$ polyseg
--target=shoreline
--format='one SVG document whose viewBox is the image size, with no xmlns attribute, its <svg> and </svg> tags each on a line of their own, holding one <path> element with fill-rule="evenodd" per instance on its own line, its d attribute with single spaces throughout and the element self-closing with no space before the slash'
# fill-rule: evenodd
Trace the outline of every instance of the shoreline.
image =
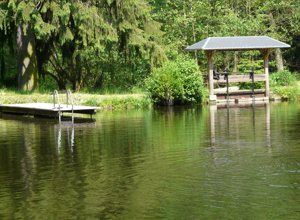
<svg viewBox="0 0 300 220">
<path fill-rule="evenodd" d="M 117 94 L 96 94 L 82 93 L 73 93 L 74 105 L 82 105 L 98 107 L 102 110 L 111 110 L 134 109 L 144 109 L 151 108 L 153 105 L 152 101 L 150 97 L 147 93 L 139 93 Z M 35 103 L 41 102 L 48 103 L 53 103 L 53 97 L 50 92 L 48 93 L 41 93 L 37 92 L 29 93 L 24 93 L 16 91 L 4 89 L 0 90 L 0 104 L 12 104 Z M 300 95 L 295 93 L 296 97 L 289 97 L 294 91 L 288 91 L 294 89 L 298 89 L 297 87 L 300 87 L 300 81 L 296 87 L 286 86 L 288 87 L 271 88 L 271 92 L 270 101 L 300 101 Z M 59 94 L 61 104 L 65 104 L 65 97 L 63 94 Z"/>
<path fill-rule="evenodd" d="M 124 109 L 136 109 L 151 108 L 152 104 L 150 97 L 146 94 L 142 93 L 130 94 L 114 94 L 104 95 L 96 94 L 78 93 L 74 93 L 73 96 L 74 101 L 74 105 L 82 105 L 99 107 L 101 110 Z M 41 102 L 46 103 L 53 103 L 53 97 L 49 92 L 48 94 L 35 92 L 30 94 L 24 94 L 16 92 L 0 90 L 0 104 L 12 104 L 35 103 Z M 60 95 L 59 99 L 61 104 L 65 104 L 66 100 L 65 95 Z"/>
</svg>

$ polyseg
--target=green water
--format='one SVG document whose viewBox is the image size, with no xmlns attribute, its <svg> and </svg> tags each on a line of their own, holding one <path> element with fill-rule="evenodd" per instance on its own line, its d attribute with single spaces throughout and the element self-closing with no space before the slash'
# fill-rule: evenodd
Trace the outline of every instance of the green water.
<svg viewBox="0 0 300 220">
<path fill-rule="evenodd" d="M 77 123 L 74 127 L 66 121 L 60 126 L 55 122 L 50 120 L 7 116 L 0 117 L 0 219 L 300 219 L 300 105 L 283 103 L 264 107 L 232 109 L 191 108 L 187 109 L 178 108 L 141 111 L 100 112 L 95 116 L 96 122 Z"/>
</svg>

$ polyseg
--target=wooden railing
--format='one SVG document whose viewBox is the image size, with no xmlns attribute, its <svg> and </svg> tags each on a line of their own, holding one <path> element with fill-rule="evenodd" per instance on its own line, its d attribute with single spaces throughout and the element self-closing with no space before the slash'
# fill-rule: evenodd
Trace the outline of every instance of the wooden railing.
<svg viewBox="0 0 300 220">
<path fill-rule="evenodd" d="M 252 80 L 248 74 L 243 74 L 239 75 L 228 75 L 228 82 L 230 83 L 247 82 L 252 82 Z M 254 74 L 254 82 L 262 81 L 266 81 L 266 79 L 265 74 Z M 214 83 L 217 84 L 226 84 L 226 80 L 223 75 L 220 75 L 220 79 L 218 80 L 214 80 Z"/>
</svg>

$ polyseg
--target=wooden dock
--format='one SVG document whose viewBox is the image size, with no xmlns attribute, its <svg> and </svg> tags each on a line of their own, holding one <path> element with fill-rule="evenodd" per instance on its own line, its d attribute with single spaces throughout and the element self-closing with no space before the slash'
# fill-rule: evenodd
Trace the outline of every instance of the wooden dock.
<svg viewBox="0 0 300 220">
<path fill-rule="evenodd" d="M 38 116 L 47 117 L 58 117 L 64 113 L 72 113 L 87 114 L 91 115 L 95 114 L 98 108 L 97 107 L 83 106 L 73 105 L 60 104 L 62 105 L 54 105 L 50 103 L 27 103 L 25 104 L 6 104 L 0 105 L 0 112 L 5 113 L 11 114 L 26 115 Z"/>
</svg>

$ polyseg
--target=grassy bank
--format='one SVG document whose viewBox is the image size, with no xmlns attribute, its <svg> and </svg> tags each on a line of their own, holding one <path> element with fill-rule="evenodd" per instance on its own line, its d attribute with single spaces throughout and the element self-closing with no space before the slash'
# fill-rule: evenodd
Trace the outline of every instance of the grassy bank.
<svg viewBox="0 0 300 220">
<path fill-rule="evenodd" d="M 95 106 L 99 107 L 103 109 L 124 109 L 143 108 L 147 108 L 151 106 L 151 101 L 149 97 L 145 94 L 141 93 L 137 94 L 125 94 L 117 95 L 115 94 L 107 95 L 91 94 L 81 93 L 74 93 L 74 105 L 82 105 Z M 12 91 L 4 89 L 0 90 L 0 104 L 30 103 L 42 102 L 51 103 L 53 102 L 52 94 L 48 93 L 21 93 L 16 91 Z M 60 103 L 65 103 L 66 98 L 64 94 L 59 94 Z"/>
<path fill-rule="evenodd" d="M 78 93 L 73 93 L 74 99 L 74 104 L 79 105 L 96 106 L 102 109 L 139 109 L 148 108 L 152 106 L 152 102 L 150 98 L 147 94 L 139 92 L 141 93 L 129 94 L 108 94 L 102 95 L 98 94 Z M 0 104 L 34 103 L 39 102 L 53 103 L 53 96 L 49 93 L 41 93 L 37 92 L 31 93 L 27 93 L 16 91 L 4 89 L 0 89 Z M 297 81 L 297 83 L 292 85 L 286 86 L 275 86 L 271 87 L 271 93 L 276 97 L 293 101 L 300 101 L 300 81 Z M 60 94 L 60 103 L 65 103 L 66 99 L 65 94 Z"/>
</svg>

